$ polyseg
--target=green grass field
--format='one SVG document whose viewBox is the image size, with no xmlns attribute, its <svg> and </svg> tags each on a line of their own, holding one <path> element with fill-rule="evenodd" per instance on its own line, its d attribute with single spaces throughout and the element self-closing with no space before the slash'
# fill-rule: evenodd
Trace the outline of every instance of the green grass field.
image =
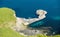
<svg viewBox="0 0 60 37">
<path fill-rule="evenodd" d="M 17 32 L 9 28 L 0 28 L 0 37 L 25 37 L 21 35 Z"/>
<path fill-rule="evenodd" d="M 16 21 L 16 17 L 14 16 L 15 12 L 15 11 L 9 8 L 3 7 L 1 8 L 0 9 L 0 27 L 5 26 L 9 27 L 9 26 L 12 27 L 10 26 L 15 25 Z M 8 24 L 9 24 L 10 25 L 8 25 Z"/>
</svg>

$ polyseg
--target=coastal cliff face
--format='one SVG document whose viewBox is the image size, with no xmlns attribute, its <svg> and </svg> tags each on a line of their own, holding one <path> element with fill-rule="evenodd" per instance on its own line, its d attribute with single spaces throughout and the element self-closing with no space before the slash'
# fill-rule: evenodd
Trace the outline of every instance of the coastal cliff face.
<svg viewBox="0 0 60 37">
<path fill-rule="evenodd" d="M 27 18 L 22 18 L 16 17 L 16 24 L 14 28 L 13 26 L 13 29 L 20 33 L 23 33 L 23 35 L 34 35 L 39 34 L 43 34 L 47 35 L 45 34 L 43 28 L 42 30 L 38 30 L 37 28 L 37 30 L 33 28 L 32 29 L 34 30 L 31 30 L 28 26 L 29 24 L 30 26 L 30 24 L 35 22 L 36 25 L 41 24 L 41 22 L 36 22 L 37 21 L 44 19 L 46 16 L 44 16 L 48 13 L 46 11 L 42 10 L 37 10 L 36 14 L 37 13 L 39 15 L 38 18 L 31 18 L 25 19 Z M 48 31 L 50 30 L 46 30 L 46 34 L 47 32 Z M 31 24 L 33 25 L 35 24 Z M 48 27 L 47 26 L 47 28 L 48 28 Z"/>
<path fill-rule="evenodd" d="M 32 25 L 36 24 L 37 25 L 42 23 L 38 22 L 35 21 L 38 21 L 43 19 L 47 16 L 44 15 L 47 14 L 45 10 L 45 13 L 44 10 L 37 10 L 36 14 L 37 13 L 39 15 L 38 18 L 30 18 L 28 19 L 16 17 L 15 11 L 9 8 L 2 7 L 4 8 L 0 8 L 0 27 L 4 27 L 11 28 L 11 29 L 16 31 L 20 33 L 23 33 L 25 35 L 32 35 L 41 34 L 45 34 L 44 31 L 46 31 L 42 29 L 39 30 L 37 29 L 32 28 L 31 30 L 28 26 L 29 25 L 32 23 L 33 23 Z M 49 31 L 50 30 L 46 30 L 47 31 L 45 32 Z M 36 22 L 35 24 L 34 22 Z M 43 17 L 43 18 L 42 19 L 42 17 Z M 47 26 L 47 28 L 48 28 L 48 27 Z"/>
<path fill-rule="evenodd" d="M 46 18 L 46 16 L 47 12 L 44 10 L 40 10 L 40 9 L 36 11 L 36 14 L 39 15 L 38 18 L 31 18 L 25 19 L 27 18 L 22 18 L 16 17 L 16 23 L 15 30 L 19 31 L 19 30 L 23 30 L 27 28 L 27 26 L 34 22 L 41 20 L 45 18 Z M 23 29 L 21 29 L 21 28 L 22 28 Z"/>
<path fill-rule="evenodd" d="M 3 7 L 3 8 L 0 8 L 0 37 L 5 37 L 6 36 L 6 37 L 24 37 L 24 35 L 28 35 L 30 37 L 32 36 L 32 37 L 35 37 L 36 36 L 36 37 L 51 37 L 51 36 L 46 36 L 47 33 L 50 33 L 50 29 L 51 29 L 51 27 L 42 27 L 42 26 L 39 29 L 36 28 L 36 29 L 35 28 L 29 28 L 28 25 L 36 25 L 37 24 L 38 25 L 38 24 L 41 24 L 40 22 L 42 22 L 40 21 L 41 19 L 38 18 L 33 18 L 33 19 L 31 18 L 31 19 L 25 19 L 25 18 L 17 18 L 15 14 L 15 11 L 9 8 Z M 52 37 L 60 37 L 60 35 L 52 36 Z M 38 21 L 37 23 L 36 21 Z M 31 21 L 32 21 L 32 24 Z M 23 34 L 20 33 L 23 33 Z M 46 16 L 44 15 L 44 16 Z M 39 21 L 38 20 L 39 20 Z M 34 23 L 33 23 L 34 22 Z M 22 35 L 23 35 L 23 36 Z"/>
</svg>

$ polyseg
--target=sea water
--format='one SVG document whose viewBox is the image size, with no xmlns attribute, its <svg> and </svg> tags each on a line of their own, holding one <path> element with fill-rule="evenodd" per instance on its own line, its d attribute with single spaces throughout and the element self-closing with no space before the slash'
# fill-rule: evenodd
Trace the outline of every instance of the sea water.
<svg viewBox="0 0 60 37">
<path fill-rule="evenodd" d="M 45 10 L 48 12 L 45 19 L 43 20 L 42 21 L 44 22 L 40 23 L 41 22 L 40 20 L 37 22 L 38 21 L 34 22 L 35 24 L 31 24 L 31 27 L 40 27 L 40 25 L 45 26 L 47 26 L 48 28 L 48 26 L 53 28 L 53 31 L 57 31 L 55 32 L 58 33 L 60 32 L 59 27 L 60 29 L 60 3 L 59 5 L 60 1 L 60 0 L 0 0 L 0 7 L 6 7 L 14 9 L 16 11 L 16 15 L 17 17 L 26 18 L 30 18 L 28 17 L 33 18 L 34 18 L 38 16 L 37 14 L 36 16 L 36 10 L 40 9 Z M 38 22 L 39 24 L 38 26 L 37 24 Z"/>
</svg>

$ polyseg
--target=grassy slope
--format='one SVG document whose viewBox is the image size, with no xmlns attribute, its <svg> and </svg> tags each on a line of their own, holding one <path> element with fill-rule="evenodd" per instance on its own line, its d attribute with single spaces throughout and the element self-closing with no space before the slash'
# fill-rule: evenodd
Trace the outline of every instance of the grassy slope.
<svg viewBox="0 0 60 37">
<path fill-rule="evenodd" d="M 13 24 L 13 25 L 15 25 L 16 19 L 15 15 L 14 17 L 15 11 L 9 8 L 3 7 L 1 8 L 0 9 L 0 27 L 3 26 L 7 26 L 8 27 Z M 10 24 L 11 22 L 12 24 Z M 8 24 L 9 24 L 9 25 L 8 26 Z"/>
<path fill-rule="evenodd" d="M 16 19 L 15 15 L 14 17 L 15 11 L 9 8 L 3 7 L 1 8 L 0 9 L 0 37 L 24 37 L 18 33 L 19 32 L 14 31 L 11 29 L 9 28 L 13 25 L 15 25 Z M 10 25 L 11 25 L 11 26 L 10 27 Z"/>
<path fill-rule="evenodd" d="M 17 33 L 19 32 L 14 31 L 9 28 L 0 28 L 0 37 L 24 37 L 21 35 Z"/>
<path fill-rule="evenodd" d="M 25 37 L 21 35 L 17 32 L 12 30 L 13 29 L 7 28 L 0 28 L 0 37 Z M 38 35 L 34 36 L 29 36 L 32 37 L 47 37 L 47 36 L 41 35 Z M 50 37 L 60 37 L 60 35 L 56 35 L 54 36 L 48 36 Z"/>
<path fill-rule="evenodd" d="M 29 36 L 32 37 L 60 37 L 60 35 L 49 36 L 41 35 L 37 35 L 35 36 Z"/>
<path fill-rule="evenodd" d="M 55 35 L 53 36 L 48 36 L 51 37 L 60 37 L 60 35 Z"/>
</svg>

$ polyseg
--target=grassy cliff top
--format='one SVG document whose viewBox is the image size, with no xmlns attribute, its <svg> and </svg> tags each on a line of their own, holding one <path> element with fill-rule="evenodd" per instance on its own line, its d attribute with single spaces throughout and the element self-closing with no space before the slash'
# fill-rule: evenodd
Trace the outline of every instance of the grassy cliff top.
<svg viewBox="0 0 60 37">
<path fill-rule="evenodd" d="M 12 25 L 15 25 L 16 21 L 16 17 L 14 16 L 15 12 L 15 11 L 9 8 L 4 7 L 0 8 L 0 37 L 24 37 L 17 32 L 13 30 L 8 26 Z M 5 26 L 6 26 L 6 27 L 5 28 Z"/>
<path fill-rule="evenodd" d="M 0 9 L 0 26 L 4 26 L 7 25 L 8 27 L 7 23 L 8 24 L 12 22 L 13 25 L 16 21 L 16 17 L 14 16 L 15 12 L 15 11 L 10 8 L 3 7 L 1 8 Z"/>
</svg>

